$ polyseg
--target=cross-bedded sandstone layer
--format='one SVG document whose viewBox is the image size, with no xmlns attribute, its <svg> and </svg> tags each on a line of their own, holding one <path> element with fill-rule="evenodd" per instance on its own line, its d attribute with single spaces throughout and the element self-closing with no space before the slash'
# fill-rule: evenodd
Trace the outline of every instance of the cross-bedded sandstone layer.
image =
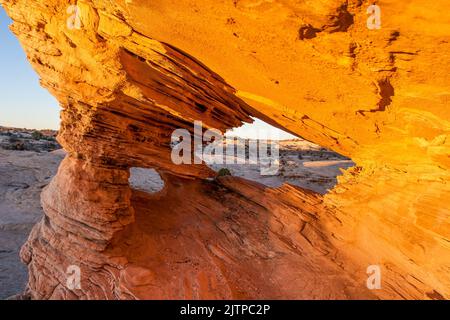
<svg viewBox="0 0 450 320">
<path fill-rule="evenodd" d="M 450 30 L 447 1 L 377 1 L 382 11 L 382 29 L 366 29 L 368 1 L 272 1 L 258 0 L 76 1 L 81 28 L 67 28 L 67 1 L 0 0 L 13 20 L 13 27 L 42 83 L 59 101 L 63 110 L 59 141 L 69 153 L 51 184 L 43 191 L 42 202 L 46 216 L 34 229 L 21 253 L 30 270 L 29 289 L 33 298 L 445 298 L 450 298 L 450 229 L 448 200 L 450 196 L 450 114 L 449 110 Z M 214 173 L 203 165 L 174 165 L 170 159 L 170 133 L 176 128 L 192 129 L 193 120 L 201 120 L 207 126 L 224 130 L 250 120 L 250 114 L 351 158 L 357 164 L 339 178 L 339 184 L 325 196 L 286 186 L 277 189 L 265 188 L 234 178 L 223 178 L 214 183 L 203 180 Z M 131 190 L 128 184 L 129 167 L 152 167 L 162 174 L 167 187 L 159 194 L 150 196 Z M 66 285 L 67 265 L 79 265 L 82 270 L 82 289 L 69 291 Z M 371 291 L 366 288 L 367 266 L 380 265 L 382 272 L 382 289 Z"/>
</svg>

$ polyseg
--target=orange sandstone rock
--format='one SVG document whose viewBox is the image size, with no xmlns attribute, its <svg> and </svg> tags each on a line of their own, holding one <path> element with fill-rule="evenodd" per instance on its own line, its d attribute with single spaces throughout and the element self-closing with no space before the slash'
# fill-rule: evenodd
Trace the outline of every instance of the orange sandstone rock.
<svg viewBox="0 0 450 320">
<path fill-rule="evenodd" d="M 46 1 L 0 0 L 14 22 L 11 27 L 21 42 L 44 87 L 58 99 L 63 109 L 59 141 L 69 153 L 51 184 L 41 196 L 46 216 L 34 229 L 21 253 L 30 270 L 29 290 L 34 298 L 257 298 L 450 298 L 450 228 L 448 200 L 450 196 L 450 114 L 449 110 L 450 30 L 447 0 L 377 1 L 382 13 L 382 29 L 369 31 L 366 26 L 368 1 L 336 0 L 307 2 L 286 0 L 269 1 L 251 0 L 219 1 L 203 0 L 131 1 L 75 0 L 82 28 L 67 28 L 67 1 Z M 204 165 L 175 166 L 170 159 L 170 133 L 177 128 L 191 129 L 193 120 L 201 120 L 206 126 L 224 130 L 250 120 L 251 115 L 350 157 L 357 165 L 346 171 L 335 188 L 324 196 L 286 186 L 274 190 L 233 178 L 222 178 L 219 183 L 203 181 L 213 173 Z M 130 190 L 127 181 L 129 168 L 135 166 L 156 168 L 163 176 L 167 186 L 161 194 L 150 196 Z M 70 290 L 65 286 L 67 265 L 80 265 L 83 274 L 81 290 Z M 382 289 L 370 291 L 366 288 L 367 266 L 380 265 L 382 272 Z"/>
</svg>

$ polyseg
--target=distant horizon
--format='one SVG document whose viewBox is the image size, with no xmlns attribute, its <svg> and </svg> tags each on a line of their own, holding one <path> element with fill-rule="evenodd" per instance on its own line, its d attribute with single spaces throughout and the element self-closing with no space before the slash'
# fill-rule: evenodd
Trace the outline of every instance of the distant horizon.
<svg viewBox="0 0 450 320">
<path fill-rule="evenodd" d="M 249 124 L 245 123 L 243 126 L 236 128 L 230 129 L 225 132 L 225 137 L 228 138 L 237 137 L 243 139 L 264 139 L 269 135 L 268 139 L 277 140 L 292 140 L 296 139 L 305 140 L 290 134 L 272 126 L 260 120 L 255 118 L 253 124 Z M 59 129 L 45 128 L 34 128 L 26 127 L 10 126 L 4 125 L 0 123 L 0 128 L 17 130 L 34 131 L 32 130 L 43 131 L 59 131 Z M 258 136 L 258 132 L 260 132 L 264 130 L 266 134 L 262 134 Z"/>
<path fill-rule="evenodd" d="M 59 131 L 59 129 L 43 128 L 41 129 L 37 128 L 19 127 L 15 126 L 11 126 L 3 125 L 0 123 L 0 128 L 3 129 L 21 130 L 32 131 L 34 130 L 39 131 Z"/>
</svg>

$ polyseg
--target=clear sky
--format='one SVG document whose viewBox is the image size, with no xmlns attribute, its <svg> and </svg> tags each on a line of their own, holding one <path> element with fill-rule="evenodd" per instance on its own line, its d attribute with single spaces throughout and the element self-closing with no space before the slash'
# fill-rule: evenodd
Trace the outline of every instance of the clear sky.
<svg viewBox="0 0 450 320">
<path fill-rule="evenodd" d="M 26 58 L 26 56 L 17 39 L 8 28 L 11 22 L 10 18 L 6 14 L 3 8 L 0 6 L 0 90 L 1 95 L 0 100 L 0 125 L 4 126 L 34 129 L 59 129 L 59 112 L 60 108 L 56 99 L 40 86 L 38 77 Z M 286 139 L 293 138 L 293 136 L 269 125 L 258 119 L 251 125 L 247 124 L 231 131 L 232 135 L 239 136 L 246 138 L 264 138 L 266 137 L 274 139 Z"/>
<path fill-rule="evenodd" d="M 292 139 L 297 138 L 290 134 L 268 124 L 256 118 L 254 118 L 255 121 L 251 124 L 245 124 L 242 126 L 228 131 L 227 135 L 240 137 L 244 138 L 261 139 L 270 139 L 277 140 Z"/>
<path fill-rule="evenodd" d="M 60 108 L 57 100 L 39 85 L 39 78 L 30 65 L 17 39 L 8 28 L 11 22 L 10 18 L 6 14 L 3 8 L 0 5 L 0 116 L 0 126 L 23 127 L 34 129 L 59 129 L 59 112 Z"/>
</svg>

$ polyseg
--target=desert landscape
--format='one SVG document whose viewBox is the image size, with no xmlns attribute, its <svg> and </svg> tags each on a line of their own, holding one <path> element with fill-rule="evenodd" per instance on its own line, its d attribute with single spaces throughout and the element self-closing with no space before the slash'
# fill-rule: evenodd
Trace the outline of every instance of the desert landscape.
<svg viewBox="0 0 450 320">
<path fill-rule="evenodd" d="M 43 217 L 44 213 L 40 203 L 40 194 L 56 173 L 59 164 L 66 155 L 63 149 L 59 149 L 57 143 L 53 144 L 54 150 L 42 142 L 52 141 L 51 137 L 56 136 L 56 132 L 44 132 L 42 141 L 31 137 L 32 130 L 2 127 L 0 133 L 0 279 L 0 299 L 27 299 L 31 297 L 24 294 L 28 277 L 27 269 L 20 260 L 19 256 L 20 248 L 25 242 L 33 226 Z M 342 171 L 351 166 L 351 161 L 343 159 L 337 154 L 300 139 L 279 141 L 281 165 L 277 176 L 260 176 L 259 165 L 211 165 L 212 169 L 218 171 L 223 168 L 228 168 L 231 175 L 254 181 L 270 187 L 278 187 L 285 183 L 300 186 L 304 188 L 323 193 L 332 188 L 337 182 L 336 178 Z M 135 191 L 149 194 L 160 192 L 164 186 L 164 182 L 156 171 L 151 169 L 133 168 L 130 172 L 129 183 Z M 28 151 L 21 147 L 27 146 Z"/>
<path fill-rule="evenodd" d="M 79 0 L 70 2 L 57 0 L 0 0 L 1 5 L 12 20 L 11 27 L 41 84 L 60 104 L 60 122 L 56 140 L 31 132 L 2 134 L 0 216 L 2 238 L 1 264 L 2 296 L 26 297 L 30 299 L 199 299 L 356 300 L 363 299 L 446 300 L 450 298 L 450 87 L 450 21 L 448 1 L 282 0 L 162 0 Z M 207 148 L 212 135 L 255 122 L 255 118 L 298 138 L 280 142 L 279 169 L 276 175 L 262 175 L 257 166 L 198 163 L 196 151 L 173 154 L 183 144 Z M 17 254 L 28 270 L 20 267 Z M 195 128 L 198 122 L 203 125 L 199 133 Z"/>
</svg>

